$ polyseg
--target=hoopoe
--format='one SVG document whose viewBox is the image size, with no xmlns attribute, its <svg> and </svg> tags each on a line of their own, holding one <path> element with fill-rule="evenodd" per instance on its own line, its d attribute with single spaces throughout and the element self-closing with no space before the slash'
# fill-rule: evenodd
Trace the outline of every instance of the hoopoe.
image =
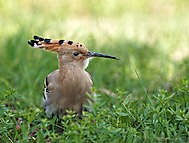
<svg viewBox="0 0 189 143">
<path fill-rule="evenodd" d="M 80 115 L 82 114 L 83 106 L 88 104 L 88 100 L 92 100 L 85 94 L 91 94 L 91 88 L 93 84 L 89 73 L 85 71 L 89 63 L 89 59 L 93 57 L 101 57 L 114 59 L 118 59 L 118 58 L 111 56 L 99 53 L 89 51 L 84 45 L 77 42 L 70 41 L 66 40 L 57 40 L 45 39 L 38 36 L 33 36 L 34 40 L 27 41 L 33 48 L 38 48 L 57 53 L 59 64 L 59 68 L 51 73 L 47 76 L 44 82 L 44 88 L 43 107 L 48 117 L 52 117 L 54 114 L 58 114 L 58 116 L 62 116 L 62 115 L 66 114 L 66 110 L 72 110 Z"/>
</svg>

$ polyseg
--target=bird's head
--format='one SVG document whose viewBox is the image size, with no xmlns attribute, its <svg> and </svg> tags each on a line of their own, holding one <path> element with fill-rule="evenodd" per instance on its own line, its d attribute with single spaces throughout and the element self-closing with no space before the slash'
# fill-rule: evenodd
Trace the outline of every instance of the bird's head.
<svg viewBox="0 0 189 143">
<path fill-rule="evenodd" d="M 109 58 L 119 60 L 118 58 L 104 54 L 93 52 L 88 50 L 84 45 L 77 42 L 70 41 L 64 40 L 56 40 L 46 39 L 36 36 L 34 36 L 34 40 L 31 40 L 27 42 L 33 47 L 36 48 L 40 48 L 42 49 L 51 51 L 56 52 L 58 53 L 58 57 L 63 63 L 64 64 L 73 64 L 81 67 L 85 69 L 88 65 L 89 61 L 90 58 L 97 57 Z"/>
<path fill-rule="evenodd" d="M 82 45 L 81 47 L 75 48 L 71 49 L 73 48 L 63 48 L 61 49 L 59 54 L 61 55 L 60 57 L 64 64 L 73 64 L 78 65 L 85 69 L 88 65 L 89 61 L 89 59 L 96 57 L 98 57 L 109 58 L 118 60 L 118 58 L 111 56 L 103 54 L 90 51 Z M 80 43 L 79 45 L 81 45 Z"/>
</svg>

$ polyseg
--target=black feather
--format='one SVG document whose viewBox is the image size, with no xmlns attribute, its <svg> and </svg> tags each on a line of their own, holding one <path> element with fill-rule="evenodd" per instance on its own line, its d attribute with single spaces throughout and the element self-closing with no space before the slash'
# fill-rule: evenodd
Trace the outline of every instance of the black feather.
<svg viewBox="0 0 189 143">
<path fill-rule="evenodd" d="M 28 41 L 28 44 L 32 46 L 33 48 L 34 44 L 34 43 L 30 41 Z"/>
<path fill-rule="evenodd" d="M 65 40 L 59 40 L 59 45 L 63 44 Z"/>
<path fill-rule="evenodd" d="M 73 41 L 68 41 L 68 44 L 71 45 L 72 45 Z"/>
<path fill-rule="evenodd" d="M 52 40 L 50 39 L 44 39 L 45 44 L 46 43 L 48 43 Z"/>
</svg>

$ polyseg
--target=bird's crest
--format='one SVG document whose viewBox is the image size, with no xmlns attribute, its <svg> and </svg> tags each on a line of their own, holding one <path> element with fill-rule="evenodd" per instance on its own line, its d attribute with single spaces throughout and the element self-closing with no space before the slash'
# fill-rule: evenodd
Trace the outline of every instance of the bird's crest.
<svg viewBox="0 0 189 143">
<path fill-rule="evenodd" d="M 74 49 L 78 50 L 83 53 L 87 53 L 88 51 L 88 50 L 84 45 L 77 42 L 75 42 L 67 40 L 54 40 L 50 39 L 42 38 L 38 36 L 33 36 L 34 40 L 32 40 L 28 41 L 28 44 L 32 46 L 34 48 L 38 48 L 43 49 L 49 51 L 55 52 L 59 52 L 60 50 L 65 48 L 66 49 Z"/>
</svg>

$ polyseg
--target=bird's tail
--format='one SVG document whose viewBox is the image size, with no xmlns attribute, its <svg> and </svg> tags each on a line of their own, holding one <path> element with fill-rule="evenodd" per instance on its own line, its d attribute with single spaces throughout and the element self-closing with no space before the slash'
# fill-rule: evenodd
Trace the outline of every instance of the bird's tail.
<svg viewBox="0 0 189 143">
<path fill-rule="evenodd" d="M 83 45 L 76 42 L 65 40 L 54 40 L 38 37 L 40 36 L 33 36 L 33 40 L 28 41 L 28 44 L 32 46 L 34 48 L 38 48 L 54 52 L 60 52 L 58 51 L 62 48 L 76 48 L 80 47 L 85 48 Z"/>
</svg>

